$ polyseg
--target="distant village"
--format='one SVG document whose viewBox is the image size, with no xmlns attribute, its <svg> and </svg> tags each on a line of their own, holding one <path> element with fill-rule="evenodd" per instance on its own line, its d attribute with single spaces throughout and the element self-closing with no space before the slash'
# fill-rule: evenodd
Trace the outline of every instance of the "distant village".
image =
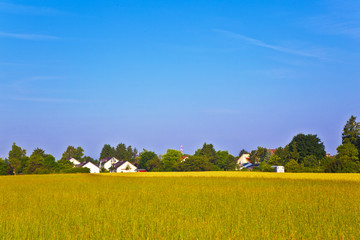
<svg viewBox="0 0 360 240">
<path fill-rule="evenodd" d="M 8 158 L 0 159 L 0 175 L 67 173 L 87 172 L 92 173 L 102 173 L 106 172 L 119 173 L 151 171 L 156 172 L 187 171 L 244 171 L 281 172 L 352 173 L 360 173 L 360 125 L 352 115 L 344 127 L 342 135 L 342 143 L 337 149 L 337 153 L 334 157 L 326 153 L 324 144 L 316 134 L 306 134 L 300 133 L 293 137 L 290 143 L 285 146 L 274 149 L 259 147 L 249 152 L 243 149 L 237 156 L 231 155 L 228 151 L 216 150 L 212 144 L 204 143 L 202 147 L 196 150 L 193 155 L 184 153 L 181 145 L 180 150 L 168 149 L 165 154 L 159 155 L 154 152 L 144 149 L 139 153 L 136 149 L 121 143 L 116 146 L 105 144 L 100 154 L 99 161 L 84 155 L 84 150 L 80 147 L 69 146 L 58 161 L 50 154 L 39 148 L 34 149 L 29 157 L 27 151 L 13 143 Z"/>
<path fill-rule="evenodd" d="M 90 173 L 98 173 L 108 171 L 106 172 L 117 173 L 140 172 L 147 172 L 147 169 L 139 169 L 133 164 L 128 161 L 121 161 L 112 156 L 108 158 L 100 159 L 99 163 L 95 163 L 88 161 L 81 162 L 74 158 L 67 158 L 76 168 L 88 168 Z M 250 154 L 245 152 L 241 157 L 237 159 L 236 164 L 235 170 L 243 170 L 245 169 L 250 171 L 259 166 L 259 164 L 255 164 L 250 162 Z M 284 166 L 271 166 L 274 172 L 284 173 L 285 171 Z M 277 149 L 269 149 L 268 151 L 274 154 Z M 185 161 L 189 157 L 185 156 L 181 158 L 181 161 Z"/>
</svg>

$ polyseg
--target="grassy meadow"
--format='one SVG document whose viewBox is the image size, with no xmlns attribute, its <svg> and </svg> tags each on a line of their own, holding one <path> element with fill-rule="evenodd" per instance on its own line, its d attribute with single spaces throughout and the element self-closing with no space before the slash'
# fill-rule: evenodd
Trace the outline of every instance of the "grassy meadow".
<svg viewBox="0 0 360 240">
<path fill-rule="evenodd" d="M 200 173 L 134 173 L 110 174 L 37 175 L 7 176 L 0 177 L 0 239 L 360 239 L 360 174 L 290 174 L 235 172 L 202 172 Z"/>
</svg>

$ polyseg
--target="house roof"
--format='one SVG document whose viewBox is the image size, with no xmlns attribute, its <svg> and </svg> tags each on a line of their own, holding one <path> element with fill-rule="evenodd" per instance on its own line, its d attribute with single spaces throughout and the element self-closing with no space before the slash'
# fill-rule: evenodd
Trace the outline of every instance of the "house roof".
<svg viewBox="0 0 360 240">
<path fill-rule="evenodd" d="M 278 150 L 276 149 L 268 149 L 268 151 L 272 154 L 276 154 L 274 153 Z"/>
<path fill-rule="evenodd" d="M 121 161 L 117 162 L 117 163 L 113 165 L 114 169 L 116 169 L 123 165 L 123 164 L 127 162 L 128 161 Z"/>
<path fill-rule="evenodd" d="M 115 157 L 110 157 L 102 159 L 100 161 L 101 164 L 104 164 L 113 158 L 117 160 Z"/>
<path fill-rule="evenodd" d="M 84 161 L 86 162 L 82 162 L 79 164 L 75 165 L 75 167 L 82 167 L 88 163 L 88 161 Z"/>
</svg>

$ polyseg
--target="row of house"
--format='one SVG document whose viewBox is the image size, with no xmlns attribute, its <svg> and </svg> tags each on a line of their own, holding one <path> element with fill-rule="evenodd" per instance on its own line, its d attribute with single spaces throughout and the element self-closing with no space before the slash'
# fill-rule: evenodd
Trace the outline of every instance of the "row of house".
<svg viewBox="0 0 360 240">
<path fill-rule="evenodd" d="M 107 158 L 101 159 L 98 165 L 88 161 L 84 162 L 81 162 L 74 158 L 67 159 L 72 163 L 73 163 L 75 167 L 90 168 L 90 173 L 100 173 L 101 169 L 105 169 L 110 172 L 116 173 L 135 172 L 139 171 L 136 166 L 127 161 L 120 161 L 114 157 Z M 240 170 L 244 168 L 249 169 L 247 170 L 252 170 L 253 168 L 258 166 L 258 164 L 254 164 L 250 162 L 250 154 L 243 154 L 237 161 L 237 169 Z M 272 166 L 275 172 L 284 172 L 285 170 L 283 166 Z M 187 157 L 181 160 L 185 161 Z"/>
<path fill-rule="evenodd" d="M 75 165 L 73 166 L 76 167 L 88 168 L 90 169 L 90 173 L 100 173 L 101 169 L 105 169 L 110 172 L 118 173 L 129 172 L 135 172 L 137 171 L 137 167 L 127 161 L 120 161 L 114 157 L 109 158 L 101 159 L 99 163 L 95 164 L 91 162 L 85 161 L 87 162 L 81 162 L 74 158 L 69 158 L 68 160 Z"/>
</svg>

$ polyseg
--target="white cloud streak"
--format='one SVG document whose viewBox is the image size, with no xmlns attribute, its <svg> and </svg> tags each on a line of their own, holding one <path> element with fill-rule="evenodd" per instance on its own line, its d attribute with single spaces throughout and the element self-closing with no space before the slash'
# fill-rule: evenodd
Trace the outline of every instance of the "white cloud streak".
<svg viewBox="0 0 360 240">
<path fill-rule="evenodd" d="M 58 37 L 49 35 L 33 34 L 20 34 L 16 33 L 2 32 L 0 30 L 0 37 L 13 38 L 17 39 L 30 40 L 52 40 L 61 39 Z"/>
<path fill-rule="evenodd" d="M 276 51 L 285 53 L 299 56 L 316 58 L 320 59 L 324 59 L 324 57 L 319 54 L 308 51 L 302 50 L 292 49 L 275 45 L 269 44 L 257 39 L 256 39 L 243 35 L 229 31 L 218 29 L 214 29 L 213 31 L 220 33 L 232 38 L 242 40 L 250 44 L 261 47 L 271 49 Z"/>
</svg>

